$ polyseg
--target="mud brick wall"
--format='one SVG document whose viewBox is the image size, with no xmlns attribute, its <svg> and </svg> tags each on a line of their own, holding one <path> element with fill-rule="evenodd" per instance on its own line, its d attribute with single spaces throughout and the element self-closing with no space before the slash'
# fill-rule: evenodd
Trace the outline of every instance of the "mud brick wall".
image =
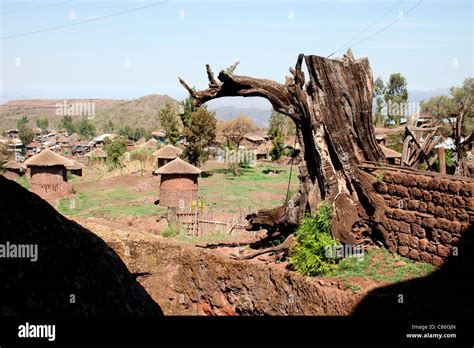
<svg viewBox="0 0 474 348">
<path fill-rule="evenodd" d="M 162 174 L 161 177 L 159 199 L 159 205 L 163 207 L 176 206 L 180 206 L 181 200 L 185 207 L 190 206 L 193 201 L 197 201 L 198 197 L 198 176 L 189 174 Z"/>
<path fill-rule="evenodd" d="M 419 261 L 431 263 L 440 267 L 455 249 L 453 249 L 460 240 L 464 233 L 473 233 L 474 215 L 474 180 L 435 174 L 429 175 L 425 172 L 410 172 L 391 168 L 374 172 L 374 188 L 384 199 L 387 205 L 384 219 L 380 222 L 388 235 L 387 244 L 391 251 L 396 251 L 401 255 Z"/>
</svg>

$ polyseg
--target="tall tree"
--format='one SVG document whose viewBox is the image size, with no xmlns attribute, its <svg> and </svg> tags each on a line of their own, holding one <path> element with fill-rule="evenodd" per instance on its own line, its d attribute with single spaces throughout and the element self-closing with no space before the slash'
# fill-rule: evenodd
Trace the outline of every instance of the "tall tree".
<svg viewBox="0 0 474 348">
<path fill-rule="evenodd" d="M 107 156 L 107 161 L 113 165 L 115 166 L 119 164 L 121 156 L 127 151 L 127 145 L 126 141 L 123 137 L 119 136 L 120 137 L 115 137 L 111 142 L 109 138 L 105 138 L 104 147 L 105 152 L 106 150 Z"/>
<path fill-rule="evenodd" d="M 44 118 L 40 118 L 36 119 L 36 124 L 38 128 L 40 128 L 43 134 L 46 134 L 48 131 L 49 122 L 47 118 L 46 117 Z"/>
<path fill-rule="evenodd" d="M 390 75 L 390 76 L 385 89 L 384 97 L 387 109 L 387 116 L 389 121 L 394 121 L 395 125 L 400 125 L 401 118 L 404 114 L 407 106 L 408 94 L 406 78 L 399 73 L 394 73 Z"/>
<path fill-rule="evenodd" d="M 108 133 L 112 133 L 114 131 L 115 127 L 114 123 L 109 119 L 104 128 L 104 132 Z"/>
<path fill-rule="evenodd" d="M 269 122 L 269 128 L 267 133 L 270 138 L 273 139 L 277 136 L 279 129 L 283 136 L 291 136 L 295 135 L 295 127 L 294 123 L 291 119 L 284 115 L 280 113 L 273 111 L 270 117 Z"/>
<path fill-rule="evenodd" d="M 275 134 L 272 140 L 272 147 L 269 153 L 270 156 L 273 161 L 275 161 L 281 158 L 283 154 L 284 146 L 284 137 L 281 129 L 277 129 Z"/>
<path fill-rule="evenodd" d="M 95 136 L 96 131 L 94 125 L 87 117 L 83 117 L 78 123 L 76 127 L 77 131 L 83 138 L 89 139 Z"/>
<path fill-rule="evenodd" d="M 76 132 L 76 127 L 71 116 L 70 115 L 66 115 L 62 117 L 61 124 L 60 123 L 61 128 L 62 128 L 67 131 L 68 134 L 74 134 L 72 133 Z"/>
<path fill-rule="evenodd" d="M 20 130 L 23 126 L 28 124 L 29 121 L 27 116 L 25 115 L 21 117 L 17 122 L 17 129 Z"/>
<path fill-rule="evenodd" d="M 34 137 L 34 133 L 33 133 L 32 129 L 25 124 L 24 124 L 20 127 L 19 132 L 19 138 L 24 145 L 26 145 L 33 141 Z"/>
<path fill-rule="evenodd" d="M 222 131 L 224 136 L 228 141 L 232 141 L 239 147 L 240 143 L 243 139 L 246 134 L 253 131 L 257 130 L 257 127 L 254 121 L 249 117 L 245 115 L 239 115 L 234 118 L 226 122 L 223 126 Z"/>
<path fill-rule="evenodd" d="M 169 143 L 175 145 L 179 137 L 179 129 L 178 116 L 176 112 L 172 108 L 171 103 L 167 102 L 164 107 L 160 110 L 158 115 L 161 125 L 166 133 L 166 137 Z"/>
<path fill-rule="evenodd" d="M 189 96 L 181 102 L 180 109 L 180 115 L 183 126 L 186 127 L 188 126 L 188 122 L 192 113 L 198 110 L 198 108 L 194 105 L 193 100 L 191 96 Z"/>
<path fill-rule="evenodd" d="M 188 145 L 183 152 L 183 156 L 190 163 L 197 166 L 201 166 L 209 157 L 209 146 L 214 142 L 216 134 L 216 122 L 215 113 L 209 111 L 205 105 L 190 113 L 186 121 L 185 134 Z"/>
<path fill-rule="evenodd" d="M 385 87 L 383 79 L 379 77 L 375 80 L 374 85 L 374 98 L 376 103 L 375 108 L 375 115 L 374 119 L 376 125 L 379 126 L 383 126 L 384 124 L 383 115 L 384 101 Z"/>
</svg>

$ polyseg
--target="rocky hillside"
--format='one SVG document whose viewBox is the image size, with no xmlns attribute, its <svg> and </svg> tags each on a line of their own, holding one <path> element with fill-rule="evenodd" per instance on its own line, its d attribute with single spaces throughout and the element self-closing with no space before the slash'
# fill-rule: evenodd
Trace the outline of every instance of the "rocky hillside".
<svg viewBox="0 0 474 348">
<path fill-rule="evenodd" d="M 29 192 L 16 183 L 0 176 L 0 189 L 2 196 L 0 203 L 0 252 L 5 253 L 5 248 L 11 249 L 13 245 L 37 245 L 36 261 L 32 258 L 2 258 L 0 264 L 0 316 L 48 315 L 65 318 L 89 316 L 100 317 L 158 316 L 163 314 L 161 309 L 151 298 L 130 272 L 117 254 L 100 238 L 80 225 L 65 218 L 51 206 L 36 195 Z"/>
<path fill-rule="evenodd" d="M 157 116 L 158 112 L 168 101 L 176 111 L 178 110 L 179 102 L 169 96 L 154 94 L 131 100 L 107 99 L 67 99 L 69 103 L 95 103 L 95 116 L 93 120 L 99 132 L 111 120 L 114 125 L 124 124 L 133 127 L 140 126 L 146 128 L 159 128 L 159 122 Z M 55 128 L 63 116 L 56 114 L 58 103 L 63 104 L 65 100 L 55 99 L 33 99 L 31 100 L 19 100 L 11 101 L 0 106 L 0 131 L 16 127 L 18 121 L 23 115 L 27 115 L 29 119 L 29 123 L 31 127 L 36 127 L 36 119 L 40 117 L 46 117 L 49 121 L 50 128 Z M 82 116 L 71 116 L 74 118 L 80 119 Z"/>
</svg>

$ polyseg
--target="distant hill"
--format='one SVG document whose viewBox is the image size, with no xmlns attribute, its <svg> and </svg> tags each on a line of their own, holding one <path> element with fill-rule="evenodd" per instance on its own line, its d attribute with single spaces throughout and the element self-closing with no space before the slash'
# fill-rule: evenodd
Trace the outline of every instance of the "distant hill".
<svg viewBox="0 0 474 348">
<path fill-rule="evenodd" d="M 36 127 L 36 119 L 42 117 L 48 118 L 50 127 L 53 129 L 63 116 L 59 115 L 56 115 L 57 108 L 57 104 L 64 104 L 64 99 L 26 99 L 24 100 L 18 100 L 10 101 L 0 106 L 0 130 L 4 130 L 12 128 L 16 128 L 17 122 L 24 115 L 28 116 L 29 120 L 29 125 L 32 127 Z M 68 99 L 67 102 L 74 103 L 95 103 L 95 110 L 96 114 L 101 112 L 106 109 L 112 108 L 113 106 L 124 102 L 124 100 L 106 99 Z M 74 117 L 80 118 L 80 116 L 71 116 Z"/>
<path fill-rule="evenodd" d="M 166 95 L 153 94 L 136 99 L 122 102 L 100 112 L 97 112 L 94 122 L 99 129 L 103 128 L 108 122 L 110 119 L 115 126 L 119 124 L 128 125 L 132 127 L 142 127 L 146 129 L 156 129 L 160 127 L 160 123 L 158 117 L 158 113 L 168 101 L 174 110 L 178 111 L 179 107 L 179 102 L 172 98 Z"/>
<path fill-rule="evenodd" d="M 448 89 L 435 89 L 437 90 L 421 91 L 409 91 L 409 101 L 411 102 L 418 103 L 422 101 L 423 100 L 427 100 L 433 97 L 444 95 L 450 95 L 450 90 Z"/>
<path fill-rule="evenodd" d="M 134 127 L 140 126 L 146 128 L 155 128 L 159 127 L 159 122 L 157 116 L 158 112 L 168 101 L 176 111 L 180 104 L 170 96 L 154 94 L 131 100 L 107 99 L 66 99 L 70 103 L 95 103 L 95 117 L 91 120 L 96 126 L 99 131 L 111 120 L 114 125 L 122 124 Z M 48 117 L 50 128 L 55 128 L 63 116 L 56 114 L 58 103 L 63 104 L 65 100 L 57 99 L 31 99 L 29 100 L 20 100 L 10 101 L 0 106 L 0 130 L 4 130 L 16 127 L 18 121 L 23 115 L 27 115 L 29 119 L 29 123 L 31 127 L 36 127 L 36 119 L 40 117 Z M 79 119 L 83 116 L 71 116 L 75 118 Z"/>
<path fill-rule="evenodd" d="M 256 123 L 258 127 L 263 128 L 268 127 L 268 121 L 270 117 L 272 110 L 271 108 L 267 109 L 255 108 L 239 108 L 231 106 L 222 106 L 213 108 L 209 107 L 210 110 L 215 111 L 217 119 L 221 121 L 227 121 L 233 118 L 238 115 L 243 114 L 248 116 L 253 119 Z"/>
<path fill-rule="evenodd" d="M 73 103 L 95 103 L 96 116 L 93 120 L 99 132 L 111 120 L 114 125 L 122 124 L 134 127 L 138 126 L 149 129 L 157 129 L 160 125 L 157 114 L 168 101 L 176 111 L 179 107 L 179 102 L 166 95 L 153 94 L 136 99 L 129 100 L 119 99 L 67 99 Z M 60 99 L 31 99 L 27 100 L 14 100 L 0 106 L 0 131 L 15 127 L 19 118 L 24 115 L 28 116 L 32 127 L 36 127 L 35 120 L 39 117 L 48 117 L 50 125 L 53 129 L 63 116 L 56 115 L 56 104 L 64 101 Z M 272 110 L 270 103 L 262 98 L 249 98 L 235 97 L 214 100 L 208 103 L 209 109 L 215 111 L 217 120 L 226 121 L 240 114 L 244 114 L 254 119 L 258 126 L 264 128 L 268 127 L 268 123 Z M 426 91 L 409 91 L 409 102 L 416 103 L 440 95 L 449 95 L 449 89 L 437 89 Z M 81 116 L 72 116 L 79 118 Z"/>
</svg>

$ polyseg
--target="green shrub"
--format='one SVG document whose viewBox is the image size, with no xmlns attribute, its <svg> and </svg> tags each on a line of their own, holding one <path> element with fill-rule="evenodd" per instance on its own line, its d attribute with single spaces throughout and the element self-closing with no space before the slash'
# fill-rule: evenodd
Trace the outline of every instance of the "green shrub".
<svg viewBox="0 0 474 348">
<path fill-rule="evenodd" d="M 332 212 L 331 208 L 328 204 L 324 203 L 319 206 L 314 216 L 305 216 L 300 225 L 295 233 L 296 243 L 290 251 L 289 265 L 296 271 L 305 275 L 311 276 L 324 275 L 332 271 L 336 265 L 336 258 L 329 259 L 325 257 L 325 253 L 328 247 L 338 244 L 331 234 L 331 226 Z"/>
<path fill-rule="evenodd" d="M 166 238 L 173 237 L 177 236 L 179 234 L 177 229 L 174 228 L 170 226 L 168 226 L 164 231 L 160 233 L 161 236 Z"/>
</svg>

